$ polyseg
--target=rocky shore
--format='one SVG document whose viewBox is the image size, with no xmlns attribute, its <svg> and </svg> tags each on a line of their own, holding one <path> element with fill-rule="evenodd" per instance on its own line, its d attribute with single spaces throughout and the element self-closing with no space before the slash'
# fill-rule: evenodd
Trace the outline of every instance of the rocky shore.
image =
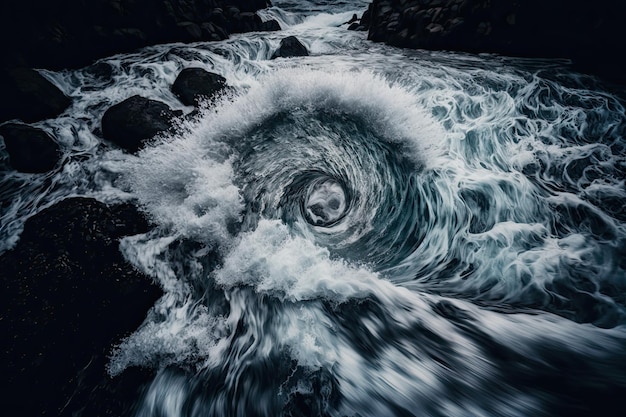
<svg viewBox="0 0 626 417">
<path fill-rule="evenodd" d="M 0 256 L 0 283 L 3 287 L 0 314 L 2 373 L 7 386 L 3 408 L 10 415 L 33 416 L 65 416 L 130 415 L 139 390 L 152 376 L 150 370 L 132 369 L 113 379 L 106 374 L 106 364 L 113 346 L 139 326 L 161 293 L 160 289 L 124 259 L 119 249 L 119 240 L 125 236 L 146 232 L 150 226 L 144 217 L 130 203 L 111 207 L 89 198 L 71 198 L 62 201 L 28 219 L 16 247 Z M 59 116 L 73 101 L 33 68 L 54 69 L 77 68 L 91 64 L 96 59 L 158 43 L 222 40 L 235 32 L 281 30 L 276 21 L 263 22 L 255 12 L 270 5 L 267 1 L 219 0 L 108 0 L 51 2 L 7 0 L 0 5 L 0 33 L 7 40 L 0 69 L 0 132 L 11 168 L 24 173 L 43 173 L 60 168 L 63 152 L 52 133 L 30 123 Z M 134 153 L 156 134 L 172 128 L 183 112 L 171 110 L 165 103 L 138 96 L 133 96 L 110 107 L 103 115 L 99 131 L 104 143 Z M 185 68 L 171 88 L 183 104 L 196 107 L 228 88 L 225 78 L 200 68 Z"/>
<path fill-rule="evenodd" d="M 226 39 L 231 33 L 280 30 L 279 24 L 275 20 L 264 22 L 256 12 L 271 5 L 267 0 L 95 0 L 88 2 L 80 0 L 69 0 L 61 2 L 34 0 L 5 0 L 0 5 L 0 37 L 6 40 L 0 70 L 0 122 L 17 118 L 26 122 L 32 122 L 55 116 L 69 106 L 70 100 L 32 68 L 55 70 L 85 67 L 97 59 L 155 44 L 175 42 L 213 41 Z"/>
<path fill-rule="evenodd" d="M 557 58 L 572 59 L 575 69 L 605 78 L 612 83 L 626 84 L 626 79 L 622 57 L 626 51 L 626 47 L 622 40 L 626 38 L 626 27 L 622 21 L 626 11 L 626 3 L 607 0 L 599 0 L 593 3 L 577 1 L 555 0 L 548 1 L 534 0 L 517 1 L 501 0 L 374 0 L 359 22 L 353 24 L 352 29 L 368 31 L 368 39 L 401 47 L 434 50 L 463 51 L 477 53 L 496 53 L 509 56 Z"/>
<path fill-rule="evenodd" d="M 150 279 L 134 269 L 123 257 L 119 249 L 119 238 L 145 232 L 149 229 L 148 221 L 130 204 L 110 206 L 89 198 L 70 198 L 40 212 L 27 221 L 17 247 L 0 256 L 0 278 L 1 292 L 0 315 L 2 374 L 5 382 L 3 408 L 5 413 L 24 416 L 125 415 L 135 399 L 137 391 L 150 375 L 148 371 L 136 370 L 114 379 L 107 377 L 105 367 L 111 347 L 139 326 L 150 308 L 162 292 Z"/>
<path fill-rule="evenodd" d="M 6 51 L 0 70 L 0 135 L 4 140 L 11 166 L 18 171 L 30 173 L 42 173 L 53 169 L 59 160 L 59 149 L 50 133 L 27 124 L 58 116 L 71 105 L 72 100 L 34 68 L 54 69 L 75 68 L 91 64 L 95 59 L 153 44 L 172 42 L 214 41 L 226 39 L 231 33 L 254 31 L 273 31 L 282 29 L 276 20 L 264 21 L 255 12 L 270 5 L 268 0 L 189 0 L 152 2 L 147 0 L 98 0 L 89 4 L 76 0 L 53 5 L 42 1 L 19 2 L 11 0 L 0 5 L 0 30 L 15 40 Z M 145 142 L 159 133 L 172 128 L 176 118 L 182 116 L 182 112 L 171 110 L 165 103 L 136 96 L 113 105 L 102 117 L 101 137 L 130 152 L 137 152 Z M 200 68 L 184 68 L 171 89 L 184 105 L 199 107 L 204 100 L 212 101 L 226 86 L 225 78 Z M 307 55 L 309 51 L 293 36 L 284 39 L 271 58 Z M 94 71 L 107 71 L 106 64 L 94 64 Z M 38 12 L 29 16 L 25 10 L 26 4 Z"/>
</svg>

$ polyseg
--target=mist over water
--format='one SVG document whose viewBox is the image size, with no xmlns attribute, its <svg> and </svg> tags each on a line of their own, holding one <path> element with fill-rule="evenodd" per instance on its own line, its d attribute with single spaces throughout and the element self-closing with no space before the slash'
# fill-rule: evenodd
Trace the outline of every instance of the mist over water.
<svg viewBox="0 0 626 417">
<path fill-rule="evenodd" d="M 405 416 L 497 416 L 586 415 L 591 409 L 612 416 L 626 387 L 626 118 L 622 101 L 587 78 L 570 72 L 564 62 L 402 50 L 368 42 L 365 33 L 347 31 L 344 22 L 365 9 L 367 2 L 276 1 L 262 16 L 279 20 L 282 32 L 241 34 L 221 42 L 161 45 L 101 60 L 113 70 L 109 77 L 90 69 L 45 74 L 74 99 L 74 105 L 58 118 L 37 124 L 55 133 L 65 154 L 61 169 L 47 175 L 27 175 L 9 171 L 0 184 L 2 199 L 2 251 L 14 246 L 26 217 L 69 195 L 91 195 L 105 201 L 131 200 L 140 206 L 156 225 L 150 233 L 124 238 L 120 247 L 128 261 L 157 281 L 165 292 L 137 331 L 112 350 L 108 371 L 114 377 L 133 365 L 154 368 L 158 375 L 138 400 L 137 416 Z M 180 70 L 194 65 L 223 75 L 234 89 L 191 120 L 181 119 L 177 133 L 160 137 L 134 157 L 98 139 L 100 118 L 107 107 L 137 93 L 190 113 L 168 90 Z M 268 60 L 282 38 L 294 34 L 310 49 L 310 57 Z"/>
</svg>

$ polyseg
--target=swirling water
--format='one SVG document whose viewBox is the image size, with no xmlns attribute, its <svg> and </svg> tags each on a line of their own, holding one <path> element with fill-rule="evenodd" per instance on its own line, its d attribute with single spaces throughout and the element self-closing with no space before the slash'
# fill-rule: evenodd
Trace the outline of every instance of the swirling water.
<svg viewBox="0 0 626 417">
<path fill-rule="evenodd" d="M 559 62 L 397 49 L 368 42 L 365 33 L 347 31 L 345 22 L 365 8 L 367 2 L 277 1 L 262 17 L 279 19 L 283 32 L 236 35 L 222 42 L 162 45 L 104 59 L 96 66 L 74 71 L 44 73 L 75 100 L 67 113 L 38 125 L 55 133 L 65 153 L 60 169 L 45 175 L 6 174 L 2 182 L 2 251 L 16 244 L 23 220 L 43 207 L 71 195 L 92 195 L 104 201 L 134 200 L 156 224 L 150 233 L 124 238 L 120 247 L 127 259 L 158 282 L 165 292 L 139 329 L 112 350 L 108 369 L 113 378 L 131 366 L 152 367 L 159 372 L 138 402 L 137 416 L 249 416 L 256 415 L 401 416 L 501 416 L 614 414 L 626 387 L 626 118 L 621 100 Z M 234 89 L 193 119 L 181 119 L 177 133 L 160 137 L 134 157 L 99 139 L 99 120 L 108 106 L 134 94 L 158 99 L 189 114 L 192 109 L 179 103 L 169 89 L 180 69 L 193 65 L 223 74 Z M 296 34 L 312 53 L 309 57 L 269 60 L 281 38 Z"/>
</svg>

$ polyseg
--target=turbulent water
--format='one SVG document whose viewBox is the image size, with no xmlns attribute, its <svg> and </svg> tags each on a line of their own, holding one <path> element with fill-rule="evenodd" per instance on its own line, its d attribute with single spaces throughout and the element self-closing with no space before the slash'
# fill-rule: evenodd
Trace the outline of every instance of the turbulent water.
<svg viewBox="0 0 626 417">
<path fill-rule="evenodd" d="M 25 218 L 58 200 L 74 195 L 90 195 L 107 202 L 133 200 L 156 224 L 150 233 L 124 238 L 120 248 L 131 263 L 155 279 L 165 292 L 138 330 L 113 349 L 108 367 L 112 378 L 132 366 L 151 367 L 159 372 L 137 403 L 137 416 L 514 416 L 614 414 L 626 389 L 626 117 L 622 101 L 589 79 L 571 72 L 564 62 L 508 59 L 496 56 L 402 50 L 368 42 L 365 33 L 347 31 L 345 22 L 366 8 L 366 1 L 330 2 L 278 1 L 261 16 L 279 20 L 283 32 L 240 34 L 222 42 L 162 45 L 102 60 L 98 67 L 44 74 L 74 99 L 73 105 L 60 117 L 37 124 L 55 134 L 64 152 L 63 165 L 46 176 L 7 172 L 2 181 L 2 251 L 15 245 Z M 100 119 L 107 107 L 137 93 L 190 113 L 168 89 L 181 69 L 191 66 L 204 68 L 225 76 L 233 91 L 203 109 L 198 119 L 181 119 L 177 134 L 160 137 L 134 157 L 99 139 Z M 311 52 L 309 57 L 269 60 L 281 38 L 295 34 Z M 110 65 L 111 75 L 94 69 Z M 8 167 L 4 149 L 0 163 Z"/>
</svg>

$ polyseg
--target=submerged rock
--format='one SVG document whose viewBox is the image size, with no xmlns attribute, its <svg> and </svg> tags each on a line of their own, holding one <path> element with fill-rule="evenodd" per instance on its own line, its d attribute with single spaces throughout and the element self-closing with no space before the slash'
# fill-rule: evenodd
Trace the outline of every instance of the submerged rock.
<svg viewBox="0 0 626 417">
<path fill-rule="evenodd" d="M 183 104 L 191 106 L 197 106 L 201 100 L 210 100 L 226 88 L 226 79 L 218 74 L 212 73 L 200 68 L 185 68 L 180 72 L 172 86 L 173 93 L 180 99 Z"/>
<path fill-rule="evenodd" d="M 137 152 L 147 140 L 159 133 L 170 129 L 173 125 L 173 118 L 183 115 L 181 111 L 173 111 L 165 103 L 135 95 L 109 108 L 102 117 L 102 133 L 104 138 L 131 152 Z"/>
<path fill-rule="evenodd" d="M 60 90 L 38 72 L 32 69 L 24 68 L 15 68 L 0 72 L 0 114 L 0 122 L 12 119 L 19 119 L 26 122 L 33 122 L 58 116 L 71 104 L 71 100 Z"/>
<path fill-rule="evenodd" d="M 287 57 L 308 56 L 309 53 L 306 47 L 294 36 L 290 36 L 281 40 L 279 48 L 275 51 L 271 58 L 271 59 L 275 59 L 281 57 Z"/>
<path fill-rule="evenodd" d="M 52 137 L 44 130 L 27 125 L 14 123 L 9 123 L 4 125 L 0 126 L 0 136 L 4 137 L 4 142 L 13 168 L 19 171 L 29 173 L 42 173 L 50 170 L 58 163 L 60 156 L 59 147 Z"/>
<path fill-rule="evenodd" d="M 43 210 L 28 220 L 17 246 L 0 257 L 0 282 L 2 286 L 0 308 L 0 329 L 2 333 L 1 365 L 5 387 L 3 409 L 11 415 L 33 416 L 50 415 L 73 416 L 95 401 L 104 405 L 97 411 L 103 415 L 126 415 L 140 384 L 150 376 L 109 379 L 104 368 L 112 346 L 139 326 L 149 309 L 161 294 L 151 281 L 128 264 L 119 250 L 119 238 L 148 231 L 148 223 L 133 206 L 126 204 L 111 207 L 90 198 L 70 198 Z M 117 385 L 125 388 L 122 393 Z"/>
</svg>

